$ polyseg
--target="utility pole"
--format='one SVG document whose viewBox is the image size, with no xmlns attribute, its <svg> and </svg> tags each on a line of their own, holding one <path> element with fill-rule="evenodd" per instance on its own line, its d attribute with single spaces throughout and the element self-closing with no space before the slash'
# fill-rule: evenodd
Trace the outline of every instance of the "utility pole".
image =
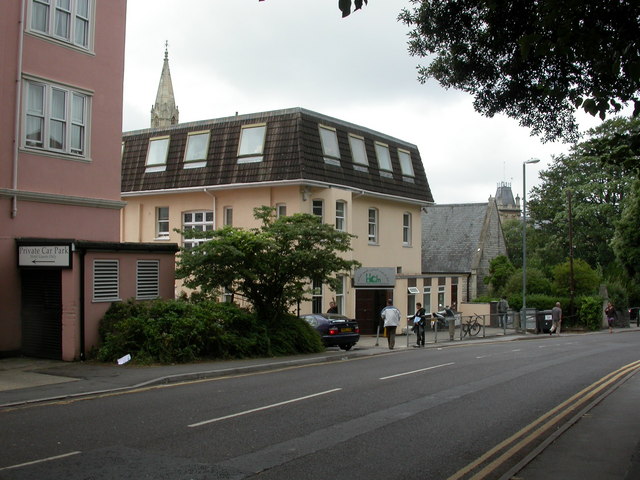
<svg viewBox="0 0 640 480">
<path fill-rule="evenodd" d="M 568 224 L 569 230 L 568 234 L 569 240 L 569 256 L 570 278 L 570 295 L 569 316 L 573 318 L 574 312 L 575 278 L 574 279 L 573 249 L 572 206 L 572 196 L 571 191 L 570 189 L 567 190 L 568 210 Z"/>
</svg>

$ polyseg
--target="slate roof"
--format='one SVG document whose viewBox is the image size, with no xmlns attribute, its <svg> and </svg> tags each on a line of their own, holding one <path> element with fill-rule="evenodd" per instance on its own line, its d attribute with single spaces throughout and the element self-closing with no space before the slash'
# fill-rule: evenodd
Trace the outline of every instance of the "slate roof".
<svg viewBox="0 0 640 480">
<path fill-rule="evenodd" d="M 433 199 L 419 152 L 415 145 L 370 129 L 301 108 L 289 109 L 235 116 L 176 125 L 167 127 L 127 132 L 123 133 L 122 186 L 123 195 L 133 192 L 140 193 L 173 189 L 188 189 L 193 187 L 212 188 L 242 184 L 289 182 L 304 184 L 311 182 L 406 198 L 421 203 L 432 203 Z M 267 126 L 263 162 L 238 164 L 238 146 L 242 126 L 265 122 Z M 201 168 L 183 169 L 183 160 L 188 132 L 210 130 L 211 134 L 206 166 Z M 161 172 L 145 173 L 146 156 L 150 137 L 170 135 L 170 140 L 166 170 Z M 340 166 L 329 165 L 324 160 L 318 124 L 336 129 L 341 157 Z M 364 137 L 369 166 L 365 168 L 353 163 L 348 137 L 349 133 Z M 388 144 L 394 173 L 383 172 L 379 169 L 374 145 L 375 141 Z M 397 148 L 410 151 L 415 177 L 402 177 Z"/>
<path fill-rule="evenodd" d="M 488 208 L 488 203 L 474 203 L 468 204 L 433 205 L 426 208 L 422 215 L 422 272 L 427 273 L 469 273 L 475 268 L 474 264 L 481 240 L 481 235 Z"/>
</svg>

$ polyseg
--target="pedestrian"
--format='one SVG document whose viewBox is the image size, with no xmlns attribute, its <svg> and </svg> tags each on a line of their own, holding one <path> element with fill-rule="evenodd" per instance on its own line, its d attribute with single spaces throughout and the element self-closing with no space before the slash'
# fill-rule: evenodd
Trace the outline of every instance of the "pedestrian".
<svg viewBox="0 0 640 480">
<path fill-rule="evenodd" d="M 562 318 L 562 311 L 560 302 L 556 302 L 555 306 L 552 309 L 552 320 L 553 324 L 550 330 L 550 335 L 553 335 L 554 331 L 558 336 L 560 335 Z"/>
<path fill-rule="evenodd" d="M 502 329 L 506 328 L 507 322 L 507 313 L 509 306 L 508 302 L 505 296 L 502 296 L 500 301 L 498 303 L 497 308 L 499 316 L 499 325 Z"/>
<path fill-rule="evenodd" d="M 387 306 L 381 311 L 381 317 L 384 322 L 385 334 L 388 339 L 388 345 L 389 349 L 394 349 L 395 343 L 396 330 L 400 323 L 401 317 L 400 311 L 394 306 L 392 300 L 388 298 L 387 302 Z"/>
<path fill-rule="evenodd" d="M 419 302 L 415 304 L 417 309 L 413 317 L 413 330 L 416 334 L 417 338 L 417 347 L 425 347 L 425 317 L 426 312 L 425 310 Z"/>
<path fill-rule="evenodd" d="M 327 311 L 327 313 L 331 313 L 336 314 L 338 313 L 338 309 L 336 304 L 334 301 L 330 301 L 329 308 Z"/>
<path fill-rule="evenodd" d="M 608 324 L 609 329 L 609 333 L 612 334 L 613 332 L 613 327 L 615 319 L 616 313 L 615 308 L 612 304 L 611 302 L 608 302 L 607 306 L 604 311 L 605 313 Z"/>
</svg>

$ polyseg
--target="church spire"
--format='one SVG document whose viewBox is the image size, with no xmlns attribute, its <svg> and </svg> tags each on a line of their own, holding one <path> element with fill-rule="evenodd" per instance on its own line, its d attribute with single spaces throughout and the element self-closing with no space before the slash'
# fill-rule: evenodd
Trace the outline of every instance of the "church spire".
<svg viewBox="0 0 640 480">
<path fill-rule="evenodd" d="M 151 110 L 151 127 L 153 128 L 170 126 L 179 123 L 179 112 L 175 102 L 168 60 L 168 42 L 165 42 L 165 51 L 163 67 L 159 84 L 155 103 Z"/>
</svg>

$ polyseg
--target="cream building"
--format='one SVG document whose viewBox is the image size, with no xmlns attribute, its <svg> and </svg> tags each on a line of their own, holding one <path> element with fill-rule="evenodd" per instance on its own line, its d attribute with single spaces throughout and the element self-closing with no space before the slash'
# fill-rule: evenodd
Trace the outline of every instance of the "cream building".
<svg viewBox="0 0 640 480">
<path fill-rule="evenodd" d="M 187 248 L 197 240 L 182 236 L 173 229 L 214 230 L 226 224 L 246 228 L 258 226 L 252 214 L 255 207 L 266 205 L 276 208 L 278 214 L 311 213 L 322 217 L 323 221 L 357 236 L 352 243 L 351 257 L 362 263 L 362 268 L 345 277 L 340 290 L 332 293 L 325 285 L 315 285 L 313 298 L 300 306 L 299 314 L 326 311 L 334 298 L 341 312 L 360 321 L 362 333 L 374 333 L 379 313 L 389 296 L 406 315 L 414 313 L 416 301 L 422 301 L 424 281 L 421 270 L 421 212 L 433 201 L 419 151 L 415 145 L 370 129 L 301 108 L 292 108 L 146 129 L 123 133 L 122 199 L 128 203 L 122 212 L 122 241 L 175 243 Z M 168 89 L 171 83 L 164 70 L 160 88 Z"/>
</svg>

